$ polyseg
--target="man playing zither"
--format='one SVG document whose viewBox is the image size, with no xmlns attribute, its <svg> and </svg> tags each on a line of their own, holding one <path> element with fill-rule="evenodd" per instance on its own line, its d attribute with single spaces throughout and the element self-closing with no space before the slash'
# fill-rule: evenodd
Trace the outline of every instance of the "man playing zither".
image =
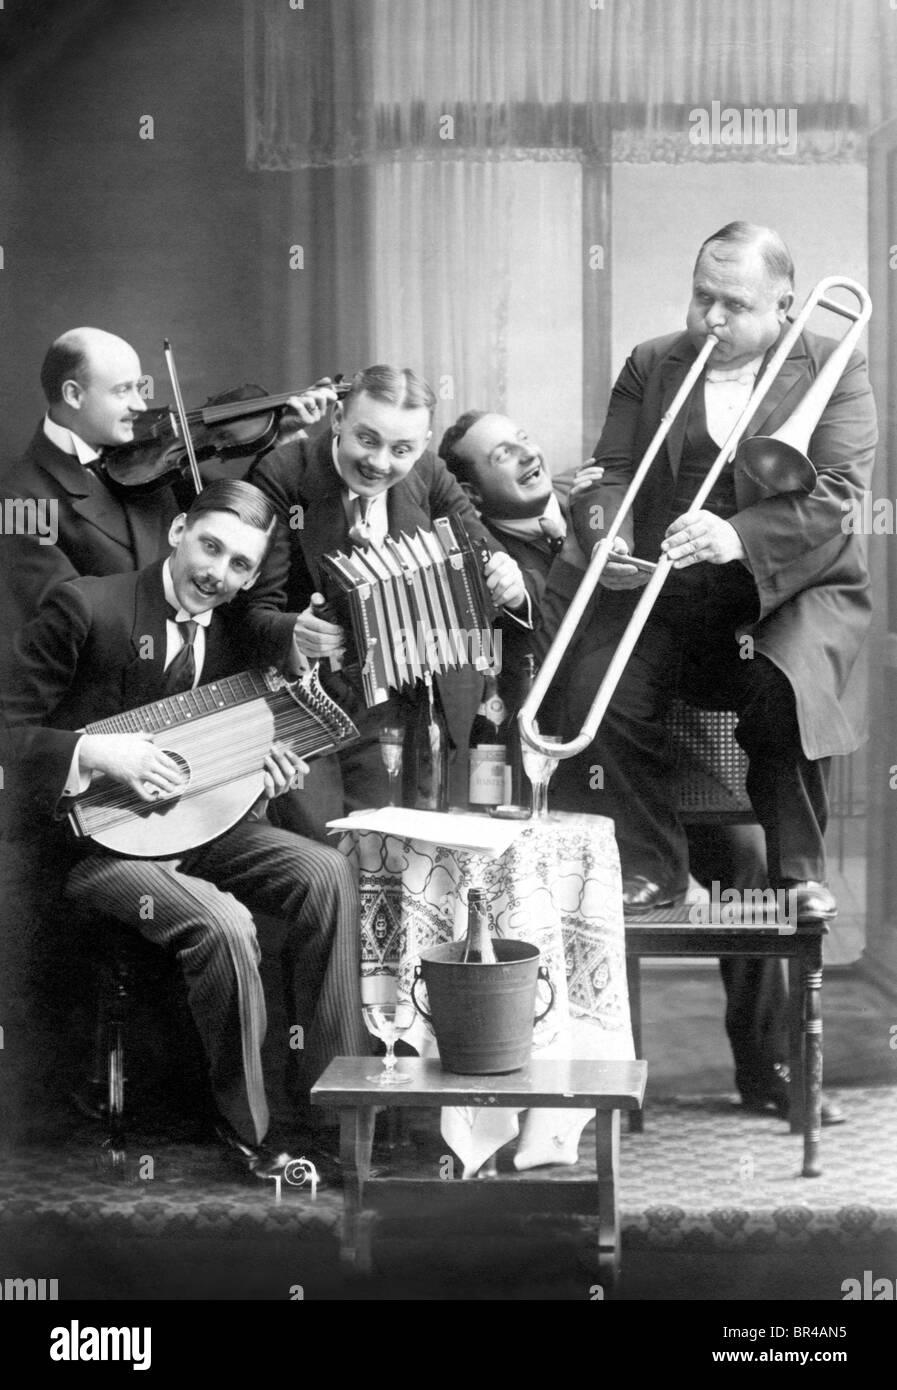
<svg viewBox="0 0 897 1390">
<path fill-rule="evenodd" d="M 252 666 L 252 648 L 242 650 L 219 610 L 256 582 L 276 521 L 270 502 L 247 483 L 219 482 L 208 487 L 170 527 L 171 556 L 135 573 L 70 581 L 54 588 L 23 632 L 14 665 L 2 682 L 4 722 L 15 756 L 5 788 L 19 808 L 19 826 L 50 821 L 65 811 L 67 796 L 81 794 L 98 773 L 119 783 L 146 804 L 183 790 L 179 765 L 143 733 L 85 734 L 84 726 Z M 339 853 L 253 819 L 251 814 L 227 832 L 175 859 L 134 859 L 90 847 L 81 855 L 60 844 L 57 849 L 71 858 L 65 891 L 70 900 L 122 922 L 156 944 L 173 947 L 187 982 L 190 1006 L 207 1056 L 214 1097 L 221 1117 L 219 1136 L 251 1173 L 263 1178 L 281 1173 L 290 1155 L 265 1144 L 269 1115 L 260 1060 L 266 1020 L 253 911 L 283 916 L 289 926 L 282 959 L 290 971 L 298 1022 L 306 1034 L 302 1076 L 307 1086 L 333 1055 L 366 1053 L 370 1048 L 361 1022 L 357 887 L 347 862 Z M 274 745 L 264 762 L 266 796 L 282 795 L 305 764 L 284 745 Z"/>
</svg>

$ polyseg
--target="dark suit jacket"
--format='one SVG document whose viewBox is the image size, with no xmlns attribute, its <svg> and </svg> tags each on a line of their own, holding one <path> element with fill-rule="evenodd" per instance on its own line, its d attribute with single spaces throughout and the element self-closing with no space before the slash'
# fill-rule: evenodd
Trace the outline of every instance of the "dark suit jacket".
<svg viewBox="0 0 897 1390">
<path fill-rule="evenodd" d="M 340 482 L 332 461 L 332 431 L 328 428 L 313 439 L 294 441 L 261 458 L 252 468 L 248 479 L 273 501 L 283 526 L 257 586 L 247 595 L 256 631 L 274 638 L 282 661 L 288 655 L 292 638 L 293 616 L 307 607 L 314 591 L 330 596 L 336 591 L 319 564 L 323 554 L 351 547 Z M 462 489 L 438 456 L 427 450 L 406 476 L 387 491 L 388 532 L 397 540 L 403 531 L 413 535 L 418 528 L 430 529 L 433 517 L 458 516 L 474 539 L 485 540 L 492 550 L 504 549 L 492 540 Z"/>
<path fill-rule="evenodd" d="M 5 726 L 11 736 L 12 760 L 5 789 L 17 807 L 22 825 L 52 817 L 63 788 L 79 734 L 73 732 L 92 722 L 161 699 L 166 647 L 166 605 L 160 560 L 142 571 L 100 578 L 83 578 L 55 587 L 20 635 L 11 679 L 3 682 L 2 701 Z M 221 609 L 215 611 L 207 631 L 201 683 L 219 679 L 253 663 Z"/>
<path fill-rule="evenodd" d="M 820 476 L 812 494 L 782 494 L 758 499 L 756 489 L 736 471 L 737 513 L 729 520 L 741 537 L 759 595 L 759 620 L 746 630 L 754 637 L 755 649 L 784 671 L 794 689 L 804 751 L 810 759 L 849 752 L 861 742 L 863 719 L 858 686 L 847 687 L 870 622 L 871 601 L 864 537 L 843 533 L 844 502 L 856 502 L 871 485 L 877 431 L 875 409 L 863 356 L 853 353 L 811 437 L 808 452 Z M 578 539 L 588 555 L 602 532 L 590 524 L 594 503 L 602 505 L 606 526 L 616 514 L 629 480 L 697 354 L 686 333 L 651 340 L 634 349 L 615 384 L 604 429 L 594 456 L 606 469 L 601 484 L 576 498 L 571 512 Z M 687 422 L 684 409 L 671 429 L 622 530 L 634 554 L 655 559 L 670 515 Z M 773 434 L 790 417 L 833 348 L 832 340 L 801 334 L 747 431 L 747 436 Z"/>
<path fill-rule="evenodd" d="M 169 487 L 141 498 L 132 496 L 122 501 L 78 462 L 77 458 L 65 454 L 48 439 L 40 425 L 21 460 L 5 473 L 2 482 L 3 497 L 47 500 L 57 517 L 58 537 L 54 544 L 41 544 L 37 536 L 0 535 L 0 573 L 3 581 L 5 634 L 8 639 L 35 614 L 44 596 L 57 584 L 85 575 L 108 575 L 140 569 L 168 552 L 167 534 L 172 520 L 181 509 Z"/>
<path fill-rule="evenodd" d="M 319 592 L 330 598 L 338 591 L 319 566 L 322 554 L 351 548 L 341 483 L 332 461 L 332 431 L 328 428 L 312 439 L 294 441 L 263 457 L 253 466 L 248 479 L 273 501 L 283 526 L 258 583 L 246 596 L 246 622 L 254 642 L 270 662 L 283 663 L 290 652 L 295 614 L 308 607 L 312 593 Z M 413 536 L 418 528 L 431 529 L 432 518 L 457 515 L 473 539 L 484 540 L 491 550 L 505 549 L 491 538 L 465 493 L 439 457 L 427 450 L 406 476 L 387 491 L 388 532 L 397 540 L 403 531 Z M 454 717 L 460 692 L 466 688 L 467 675 L 464 669 L 438 678 L 450 731 L 457 744 L 467 735 Z M 324 673 L 325 683 L 339 703 L 366 726 L 368 722 L 360 705 L 360 697 L 349 682 Z"/>
</svg>

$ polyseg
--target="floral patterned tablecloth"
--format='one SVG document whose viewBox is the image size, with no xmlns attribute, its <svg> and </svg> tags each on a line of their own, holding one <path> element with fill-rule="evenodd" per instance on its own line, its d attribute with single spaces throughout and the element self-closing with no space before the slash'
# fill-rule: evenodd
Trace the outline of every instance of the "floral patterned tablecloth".
<svg viewBox="0 0 897 1390">
<path fill-rule="evenodd" d="M 500 857 L 491 859 L 465 851 L 366 830 L 344 832 L 338 846 L 358 863 L 362 906 L 362 996 L 370 979 L 395 974 L 400 999 L 408 998 L 421 951 L 466 935 L 467 889 L 473 882 L 485 888 L 492 930 L 497 936 L 524 940 L 538 947 L 555 989 L 555 1006 L 534 1032 L 534 1055 L 626 1059 L 634 1057 L 627 992 L 619 858 L 611 821 L 601 816 L 554 814 L 547 821 L 529 825 Z M 442 1135 L 464 1164 L 465 1176 L 472 1176 L 490 1156 L 519 1132 L 516 1111 L 453 1107 L 443 1111 Z M 592 1112 L 559 1109 L 528 1111 L 514 1161 L 520 1169 L 551 1162 L 576 1162 L 580 1135 Z M 439 1055 L 431 1027 L 419 1016 L 405 1039 L 423 1056 Z"/>
</svg>

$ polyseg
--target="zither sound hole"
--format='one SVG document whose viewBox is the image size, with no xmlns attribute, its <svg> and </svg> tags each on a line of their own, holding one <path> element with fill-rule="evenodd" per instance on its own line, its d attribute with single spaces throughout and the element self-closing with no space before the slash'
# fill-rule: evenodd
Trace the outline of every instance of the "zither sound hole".
<svg viewBox="0 0 897 1390">
<path fill-rule="evenodd" d="M 179 753 L 168 749 L 164 749 L 165 754 L 174 761 L 183 780 L 176 793 L 160 799 L 158 803 L 149 807 L 150 812 L 161 812 L 175 803 L 187 790 L 190 784 L 192 776 L 192 770 L 187 760 Z"/>
</svg>

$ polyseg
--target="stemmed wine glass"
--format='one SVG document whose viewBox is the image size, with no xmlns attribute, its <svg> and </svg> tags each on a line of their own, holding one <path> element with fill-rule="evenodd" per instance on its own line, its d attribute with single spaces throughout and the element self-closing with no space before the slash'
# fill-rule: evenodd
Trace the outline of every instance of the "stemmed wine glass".
<svg viewBox="0 0 897 1390">
<path fill-rule="evenodd" d="M 389 805 L 394 807 L 399 804 L 397 795 L 402 769 L 403 745 L 405 733 L 404 728 L 397 726 L 382 727 L 379 733 L 380 756 L 389 777 Z"/>
<path fill-rule="evenodd" d="M 532 787 L 532 806 L 531 819 L 542 823 L 548 819 L 548 806 L 547 797 L 549 781 L 559 764 L 559 759 L 543 753 L 531 747 L 524 738 L 521 738 L 521 752 L 524 769 Z M 549 743 L 559 744 L 564 741 L 560 736 L 539 734 L 540 738 Z"/>
<path fill-rule="evenodd" d="M 369 1004 L 363 1006 L 364 1021 L 369 1031 L 385 1043 L 386 1052 L 383 1058 L 383 1069 L 380 1073 L 366 1076 L 368 1081 L 381 1086 L 394 1086 L 411 1081 L 411 1075 L 396 1070 L 395 1043 L 399 1037 L 411 1027 L 415 1019 L 415 1010 L 410 1001 Z"/>
</svg>

